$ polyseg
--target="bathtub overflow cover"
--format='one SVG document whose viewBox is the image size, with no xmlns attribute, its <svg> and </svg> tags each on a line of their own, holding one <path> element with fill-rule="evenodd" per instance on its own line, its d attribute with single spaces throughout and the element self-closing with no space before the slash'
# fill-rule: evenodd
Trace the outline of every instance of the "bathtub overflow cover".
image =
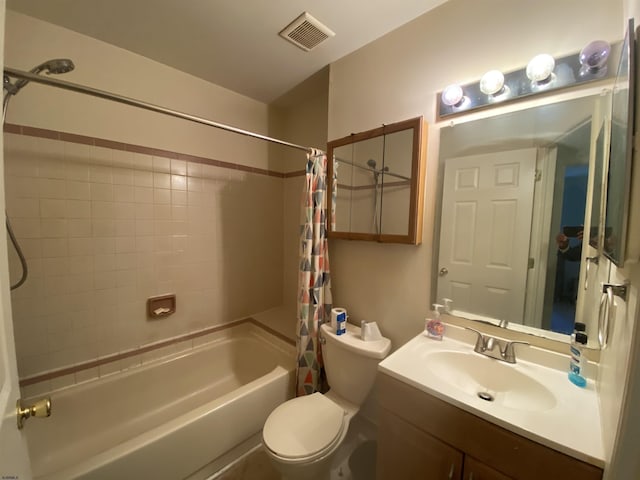
<svg viewBox="0 0 640 480">
<path fill-rule="evenodd" d="M 494 398 L 490 393 L 486 392 L 478 392 L 477 394 L 480 399 L 490 402 L 494 400 Z"/>
</svg>

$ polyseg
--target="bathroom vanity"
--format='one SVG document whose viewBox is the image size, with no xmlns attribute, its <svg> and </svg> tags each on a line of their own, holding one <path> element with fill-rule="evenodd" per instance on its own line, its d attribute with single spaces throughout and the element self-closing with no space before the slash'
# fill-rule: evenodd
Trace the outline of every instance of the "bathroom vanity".
<svg viewBox="0 0 640 480">
<path fill-rule="evenodd" d="M 378 376 L 379 419 L 377 479 L 389 479 L 400 478 L 486 480 L 527 479 L 573 479 L 596 480 L 602 477 L 601 469 L 520 436 L 384 374 Z"/>
<path fill-rule="evenodd" d="M 541 480 L 566 479 L 595 480 L 602 478 L 603 457 L 596 395 L 591 381 L 586 391 L 570 385 L 564 373 L 554 369 L 558 358 L 548 360 L 546 365 L 535 364 L 525 359 L 511 365 L 474 353 L 472 345 L 446 338 L 441 343 L 419 335 L 402 347 L 380 364 L 377 381 L 379 420 L 377 464 L 377 479 L 382 480 L 399 478 L 417 479 L 498 480 L 508 479 Z M 546 353 L 526 351 L 532 347 L 520 347 L 517 353 L 530 358 Z M 496 398 L 492 402 L 481 399 L 476 393 L 487 393 Z"/>
</svg>

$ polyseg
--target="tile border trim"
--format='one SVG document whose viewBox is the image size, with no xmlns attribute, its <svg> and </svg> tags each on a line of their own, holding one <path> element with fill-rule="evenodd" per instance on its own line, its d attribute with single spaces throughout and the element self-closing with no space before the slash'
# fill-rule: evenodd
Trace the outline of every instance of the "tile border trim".
<svg viewBox="0 0 640 480">
<path fill-rule="evenodd" d="M 224 168 L 280 178 L 287 178 L 305 175 L 304 170 L 283 173 L 272 170 L 263 169 L 204 157 L 145 146 L 114 141 L 106 139 L 47 129 L 8 123 L 4 123 L 4 132 L 9 133 L 87 145 L 144 154 L 166 158 L 182 160 Z"/>
</svg>

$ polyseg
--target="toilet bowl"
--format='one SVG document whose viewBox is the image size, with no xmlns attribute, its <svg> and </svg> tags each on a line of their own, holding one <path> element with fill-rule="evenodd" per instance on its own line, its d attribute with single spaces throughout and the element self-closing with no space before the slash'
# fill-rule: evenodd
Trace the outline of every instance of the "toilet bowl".
<svg viewBox="0 0 640 480">
<path fill-rule="evenodd" d="M 327 479 L 333 455 L 339 448 L 347 433 L 350 420 L 358 411 L 373 384 L 378 362 L 387 355 L 391 346 L 387 338 L 370 342 L 360 340 L 360 328 L 348 324 L 346 334 L 339 336 L 332 332 L 328 325 L 323 325 L 320 330 L 325 342 L 322 347 L 328 381 L 331 388 L 326 394 L 315 393 L 290 400 L 277 407 L 269 416 L 263 428 L 263 444 L 269 458 L 285 479 L 292 480 Z"/>
<path fill-rule="evenodd" d="M 309 478 L 319 478 L 329 470 L 331 458 L 347 434 L 349 422 L 358 409 L 356 406 L 340 400 L 329 392 L 324 395 L 318 393 L 296 398 L 282 404 L 273 411 L 265 423 L 263 431 L 263 443 L 267 454 L 285 479 Z"/>
</svg>

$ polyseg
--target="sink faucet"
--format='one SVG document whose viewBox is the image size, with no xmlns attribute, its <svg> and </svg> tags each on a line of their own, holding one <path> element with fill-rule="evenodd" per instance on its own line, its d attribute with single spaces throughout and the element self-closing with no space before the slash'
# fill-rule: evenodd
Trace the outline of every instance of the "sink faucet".
<svg viewBox="0 0 640 480">
<path fill-rule="evenodd" d="M 524 345 L 529 345 L 529 342 L 517 341 L 513 341 L 501 340 L 497 338 L 483 335 L 482 333 L 474 329 L 467 327 L 464 328 L 472 331 L 477 334 L 476 344 L 475 342 L 474 352 L 509 363 L 516 364 L 515 345 L 521 344 Z M 501 327 L 503 323 L 506 325 L 507 321 L 503 321 Z"/>
<path fill-rule="evenodd" d="M 495 345 L 497 341 L 497 339 L 493 337 L 485 337 L 485 343 L 484 350 L 478 353 L 484 353 L 485 350 L 492 351 L 495 347 Z M 508 325 L 508 321 L 506 320 L 500 320 L 498 327 L 506 329 Z M 478 333 L 480 332 L 475 332 Z"/>
</svg>

